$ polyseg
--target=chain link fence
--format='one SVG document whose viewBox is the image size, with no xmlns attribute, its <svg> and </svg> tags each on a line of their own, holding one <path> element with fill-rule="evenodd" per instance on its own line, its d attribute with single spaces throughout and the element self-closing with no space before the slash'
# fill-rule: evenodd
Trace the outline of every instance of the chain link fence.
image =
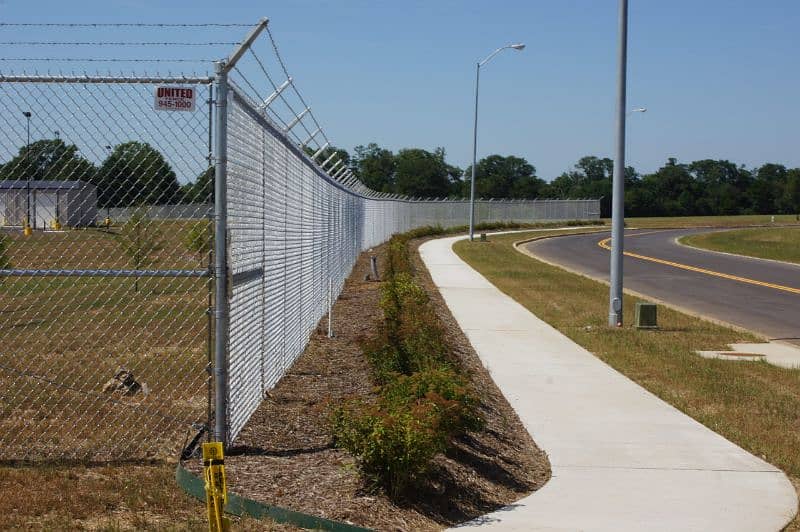
<svg viewBox="0 0 800 532">
<path fill-rule="evenodd" d="M 235 64 L 266 25 L 264 20 L 228 60 L 218 63 L 216 77 L 0 76 L 0 112 L 7 119 L 0 135 L 0 438 L 7 460 L 67 459 L 97 461 L 174 456 L 187 435 L 203 427 L 230 444 L 269 391 L 303 351 L 313 331 L 339 293 L 360 252 L 386 241 L 392 234 L 427 225 L 466 226 L 470 207 L 464 200 L 417 200 L 370 191 L 354 177 L 352 170 L 328 151 L 329 141 L 292 82 L 272 40 L 276 67 L 286 81 L 270 78 L 266 63 L 253 54 L 251 60 L 267 77 L 272 93 L 264 94 Z M 476 204 L 476 222 L 598 219 L 600 200 L 481 201 Z M 191 110 L 159 110 L 153 98 L 164 87 L 191 89 L 194 101 Z"/>
<path fill-rule="evenodd" d="M 228 112 L 227 209 L 229 236 L 231 287 L 228 355 L 227 426 L 223 429 L 229 441 L 234 440 L 267 393 L 302 352 L 316 326 L 329 310 L 329 303 L 337 297 L 360 252 L 386 241 L 393 234 L 424 226 L 462 227 L 468 223 L 469 204 L 466 200 L 414 201 L 402 198 L 382 199 L 355 192 L 328 176 L 245 95 L 232 88 Z M 599 218 L 599 200 L 537 200 L 529 201 L 479 201 L 476 206 L 477 222 L 527 222 Z"/>
<path fill-rule="evenodd" d="M 207 204 L 211 201 L 210 182 L 193 191 L 192 199 L 198 203 L 181 205 L 183 212 L 197 218 L 154 216 L 151 205 L 174 203 L 184 196 L 180 183 L 195 180 L 209 169 L 210 84 L 208 80 L 166 79 L 19 77 L 0 81 L 0 110 L 6 121 L 0 133 L 0 209 L 4 227 L 0 229 L 0 435 L 6 457 L 18 459 L 64 458 L 86 460 L 171 456 L 194 423 L 207 424 L 209 383 L 209 241 L 211 234 Z M 192 86 L 198 93 L 198 106 L 193 113 L 153 111 L 153 92 L 158 85 Z"/>
</svg>

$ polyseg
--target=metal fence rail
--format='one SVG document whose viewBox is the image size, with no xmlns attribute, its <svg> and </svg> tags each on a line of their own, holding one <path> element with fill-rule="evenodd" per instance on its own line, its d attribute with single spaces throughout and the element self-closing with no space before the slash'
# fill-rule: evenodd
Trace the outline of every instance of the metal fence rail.
<svg viewBox="0 0 800 532">
<path fill-rule="evenodd" d="M 267 23 L 262 20 L 227 59 L 217 64 L 217 76 L 0 76 L 0 112 L 7 120 L 0 132 L 0 249 L 0 440 L 7 458 L 104 460 L 172 456 L 188 431 L 206 427 L 230 444 L 262 400 L 302 352 L 331 300 L 339 294 L 360 252 L 384 242 L 393 234 L 426 225 L 467 226 L 470 205 L 464 200 L 417 200 L 370 191 L 329 149 L 329 140 L 287 72 L 270 33 L 270 63 L 250 48 Z M 476 205 L 476 222 L 522 222 L 599 218 L 599 200 L 480 201 Z M 196 90 L 196 104 L 193 111 L 154 110 L 154 94 L 165 85 Z"/>
</svg>

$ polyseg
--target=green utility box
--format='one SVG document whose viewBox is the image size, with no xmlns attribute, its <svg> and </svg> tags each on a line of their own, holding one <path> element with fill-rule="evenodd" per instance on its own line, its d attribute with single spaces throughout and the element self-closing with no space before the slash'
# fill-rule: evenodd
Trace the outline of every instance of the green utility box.
<svg viewBox="0 0 800 532">
<path fill-rule="evenodd" d="M 658 329 L 657 320 L 657 305 L 652 303 L 638 302 L 637 301 L 635 309 L 635 327 L 638 329 Z"/>
</svg>

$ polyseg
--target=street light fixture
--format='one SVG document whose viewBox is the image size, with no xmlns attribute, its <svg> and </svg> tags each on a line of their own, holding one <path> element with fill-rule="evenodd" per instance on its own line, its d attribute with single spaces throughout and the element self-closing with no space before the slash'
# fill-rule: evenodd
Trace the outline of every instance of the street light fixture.
<svg viewBox="0 0 800 532">
<path fill-rule="evenodd" d="M 638 107 L 640 108 L 635 108 L 630 110 L 627 114 L 637 113 L 645 113 L 647 110 L 647 108 L 643 107 Z"/>
<path fill-rule="evenodd" d="M 30 197 L 31 192 L 30 187 L 30 123 L 32 115 L 31 111 L 23 111 L 23 116 L 25 116 L 27 124 L 27 129 L 25 158 L 26 166 L 25 164 L 26 172 L 26 215 L 25 226 L 26 228 L 30 227 L 30 216 L 31 212 Z"/>
<path fill-rule="evenodd" d="M 495 56 L 502 51 L 506 49 L 513 49 L 521 52 L 525 48 L 525 44 L 519 43 L 504 46 L 497 49 L 476 65 L 475 111 L 474 122 L 473 147 L 473 157 L 472 172 L 470 190 L 469 236 L 471 242 L 474 238 L 474 220 L 476 167 L 477 133 L 478 107 L 479 83 L 480 68 L 491 60 Z"/>
</svg>

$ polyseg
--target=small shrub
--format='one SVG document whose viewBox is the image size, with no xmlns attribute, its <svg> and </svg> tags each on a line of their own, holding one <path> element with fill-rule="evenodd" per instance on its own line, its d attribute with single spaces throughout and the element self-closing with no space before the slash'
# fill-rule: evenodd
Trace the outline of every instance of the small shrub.
<svg viewBox="0 0 800 532">
<path fill-rule="evenodd" d="M 161 232 L 148 216 L 145 208 L 136 208 L 128 220 L 122 226 L 119 233 L 116 237 L 124 252 L 128 256 L 129 262 L 133 269 L 138 270 L 157 263 L 159 259 L 158 252 L 163 249 L 164 241 Z M 138 276 L 134 281 L 134 289 L 138 293 Z"/>
<path fill-rule="evenodd" d="M 379 304 L 384 318 L 376 334 L 361 344 L 380 386 L 376 404 L 368 404 L 361 401 L 350 401 L 334 409 L 330 419 L 336 445 L 349 451 L 357 460 L 364 475 L 378 485 L 384 487 L 391 496 L 398 496 L 426 471 L 433 457 L 447 448 L 454 436 L 484 426 L 478 410 L 479 402 L 464 378 L 456 371 L 458 364 L 453 364 L 438 317 L 427 293 L 412 277 L 413 266 L 408 245 L 408 239 L 445 233 L 441 227 L 426 227 L 393 237 L 387 245 L 387 260 Z"/>
<path fill-rule="evenodd" d="M 330 417 L 336 445 L 347 450 L 355 457 L 362 471 L 369 480 L 385 489 L 393 497 L 399 496 L 418 478 L 425 473 L 432 458 L 446 448 L 446 434 L 440 430 L 440 409 L 433 400 L 424 399 L 391 411 L 384 411 L 376 406 L 353 402 L 337 408 Z"/>
<path fill-rule="evenodd" d="M 483 428 L 483 420 L 478 411 L 479 402 L 470 390 L 463 378 L 448 367 L 441 367 L 417 372 L 411 375 L 401 375 L 383 387 L 381 391 L 380 403 L 383 409 L 389 411 L 412 404 L 425 398 L 438 397 L 444 400 L 436 404 L 447 407 L 440 412 L 442 428 L 451 435 L 477 430 Z"/>
<path fill-rule="evenodd" d="M 188 251 L 198 255 L 202 265 L 204 259 L 211 251 L 213 244 L 213 238 L 211 230 L 211 222 L 208 220 L 203 220 L 194 223 L 184 237 L 183 241 Z"/>
</svg>

